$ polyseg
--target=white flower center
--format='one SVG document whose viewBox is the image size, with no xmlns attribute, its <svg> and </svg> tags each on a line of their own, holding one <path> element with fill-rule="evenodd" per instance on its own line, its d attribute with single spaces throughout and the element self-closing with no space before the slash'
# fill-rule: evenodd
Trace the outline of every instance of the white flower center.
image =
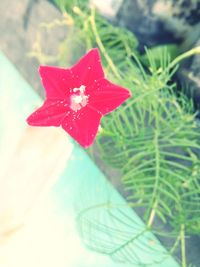
<svg viewBox="0 0 200 267">
<path fill-rule="evenodd" d="M 74 88 L 73 91 L 75 93 L 79 92 L 79 94 L 73 94 L 71 97 L 71 106 L 70 104 L 71 109 L 75 111 L 79 110 L 87 105 L 88 100 L 88 96 L 87 96 L 84 94 L 86 86 L 82 85 L 78 88 Z"/>
<path fill-rule="evenodd" d="M 73 99 L 74 103 L 78 103 L 77 104 L 82 102 L 83 98 L 82 96 L 74 96 Z"/>
</svg>

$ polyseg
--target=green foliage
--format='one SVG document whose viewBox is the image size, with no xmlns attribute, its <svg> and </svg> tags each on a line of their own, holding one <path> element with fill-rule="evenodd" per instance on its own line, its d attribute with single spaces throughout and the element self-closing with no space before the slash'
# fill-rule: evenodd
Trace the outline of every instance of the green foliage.
<svg viewBox="0 0 200 267">
<path fill-rule="evenodd" d="M 88 1 L 88 0 L 53 0 L 55 4 L 59 7 L 61 11 L 64 11 L 71 12 L 74 6 L 78 6 L 82 8 L 83 8 L 87 7 Z"/>
<path fill-rule="evenodd" d="M 196 120 L 192 102 L 183 95 L 176 95 L 177 84 L 172 82 L 172 76 L 176 72 L 179 62 L 186 57 L 199 52 L 199 48 L 178 56 L 177 48 L 171 46 L 173 53 L 170 57 L 170 47 L 161 47 L 151 51 L 147 49 L 145 55 L 141 56 L 137 51 L 137 41 L 134 35 L 128 31 L 114 26 L 103 19 L 100 15 L 96 14 L 94 9 L 74 7 L 75 1 L 54 0 L 65 10 L 72 8 L 69 15 L 74 24 L 74 28 L 60 45 L 57 59 L 61 64 L 67 53 L 73 54 L 74 49 L 84 50 L 94 47 L 98 47 L 101 53 L 106 74 L 112 81 L 130 89 L 133 96 L 115 112 L 111 113 L 102 120 L 102 126 L 103 130 L 99 133 L 96 144 L 101 157 L 106 163 L 119 170 L 121 174 L 121 182 L 125 191 L 127 191 L 127 201 L 142 217 L 146 225 L 146 230 L 150 229 L 163 241 L 170 239 L 169 253 L 174 253 L 179 246 L 182 257 L 182 266 L 186 267 L 185 244 L 185 235 L 200 234 L 200 150 L 200 139 L 199 122 Z M 82 212 L 79 221 L 81 232 L 87 245 L 94 250 L 113 256 L 117 260 L 123 260 L 135 263 L 137 259 L 133 252 L 135 236 L 109 226 L 100 218 L 92 216 L 87 217 L 88 213 Z M 113 215 L 112 210 L 105 208 L 106 216 L 115 217 L 118 223 L 126 224 L 123 218 L 123 208 L 118 214 Z M 118 248 L 117 253 L 113 253 L 113 239 L 117 242 Z M 130 223 L 130 229 L 134 228 L 134 222 Z M 143 230 L 138 235 L 144 235 Z M 102 236 L 107 237 L 103 242 Z"/>
<path fill-rule="evenodd" d="M 151 56 L 154 60 L 157 66 L 159 66 L 160 62 L 163 57 L 163 51 L 167 51 L 166 52 L 171 55 L 170 56 L 171 60 L 175 59 L 178 56 L 179 52 L 178 46 L 174 44 L 169 44 L 165 45 L 161 45 L 154 47 L 148 49 L 148 50 L 151 54 Z M 143 64 L 149 67 L 150 67 L 149 62 L 149 60 L 147 55 L 146 53 L 140 57 L 141 60 Z"/>
</svg>

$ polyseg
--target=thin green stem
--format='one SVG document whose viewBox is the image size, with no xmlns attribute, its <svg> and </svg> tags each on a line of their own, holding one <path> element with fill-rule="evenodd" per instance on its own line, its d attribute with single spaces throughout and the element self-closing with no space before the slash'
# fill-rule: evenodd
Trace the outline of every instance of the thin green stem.
<svg viewBox="0 0 200 267">
<path fill-rule="evenodd" d="M 158 205 L 158 201 L 156 200 L 154 203 L 153 207 L 150 214 L 147 224 L 148 228 L 150 229 L 152 225 L 156 214 L 156 210 Z"/>
<path fill-rule="evenodd" d="M 158 189 L 160 174 L 160 156 L 158 142 L 158 134 L 159 136 L 158 130 L 158 126 L 157 117 L 156 119 L 156 124 L 157 128 L 155 132 L 155 162 L 156 166 L 155 173 L 155 180 L 154 189 L 152 195 L 152 203 L 153 203 L 152 207 L 147 224 L 149 228 L 150 227 L 151 227 L 153 223 L 156 214 L 156 210 L 158 205 L 158 196 L 157 198 Z"/>
<path fill-rule="evenodd" d="M 200 46 L 196 47 L 182 54 L 177 57 L 169 64 L 167 69 L 169 70 L 170 69 L 176 66 L 178 63 L 187 58 L 197 54 L 200 54 Z"/>
<path fill-rule="evenodd" d="M 181 239 L 181 253 L 182 263 L 182 267 L 187 267 L 186 256 L 186 251 L 185 236 L 185 226 L 183 223 L 181 226 L 181 237 L 180 235 Z"/>
<path fill-rule="evenodd" d="M 91 13 L 90 20 L 92 29 L 96 39 L 96 41 L 107 62 L 108 62 L 108 64 L 115 75 L 118 79 L 121 79 L 121 77 L 119 73 L 112 60 L 106 51 L 106 50 L 102 42 L 97 29 L 95 21 L 95 8 L 93 8 L 91 9 Z"/>
</svg>

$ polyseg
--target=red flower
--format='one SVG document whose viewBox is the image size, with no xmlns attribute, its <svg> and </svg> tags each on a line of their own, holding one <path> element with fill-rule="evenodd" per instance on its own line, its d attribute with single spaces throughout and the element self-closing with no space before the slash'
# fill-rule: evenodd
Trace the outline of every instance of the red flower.
<svg viewBox="0 0 200 267">
<path fill-rule="evenodd" d="M 83 57 L 70 69 L 45 66 L 41 66 L 39 70 L 46 93 L 46 99 L 41 107 L 31 114 L 27 119 L 28 124 L 34 126 L 60 126 L 80 144 L 84 147 L 90 146 L 94 141 L 102 116 L 114 110 L 131 96 L 128 90 L 114 84 L 113 84 L 104 78 L 104 73 L 101 64 L 99 53 L 97 48 L 94 48 Z"/>
</svg>

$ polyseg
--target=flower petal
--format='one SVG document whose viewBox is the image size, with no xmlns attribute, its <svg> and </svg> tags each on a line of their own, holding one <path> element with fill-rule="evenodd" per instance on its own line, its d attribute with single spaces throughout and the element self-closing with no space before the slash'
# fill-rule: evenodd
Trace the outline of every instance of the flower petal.
<svg viewBox="0 0 200 267">
<path fill-rule="evenodd" d="M 78 142 L 81 146 L 86 147 L 90 146 L 93 143 L 97 133 L 100 122 L 102 115 L 99 113 L 86 107 L 77 112 L 74 112 L 72 116 L 66 116 L 62 122 L 62 128 Z"/>
<path fill-rule="evenodd" d="M 87 92 L 85 93 L 89 95 L 89 101 L 88 106 L 93 109 L 98 111 L 102 114 L 104 115 L 114 110 L 115 109 L 128 99 L 131 95 L 130 91 L 124 88 L 114 84 L 105 79 L 101 79 L 103 80 L 100 80 L 94 85 L 89 88 L 87 88 Z"/>
<path fill-rule="evenodd" d="M 27 122 L 29 125 L 36 126 L 60 126 L 62 121 L 64 117 L 70 115 L 71 111 L 72 112 L 68 105 L 64 100 L 56 99 L 47 99 L 41 107 L 34 112 L 27 118 Z"/>
<path fill-rule="evenodd" d="M 74 65 L 71 69 L 78 83 L 78 87 L 82 85 L 89 85 L 93 84 L 95 80 L 98 80 L 103 78 L 104 77 L 104 73 L 102 68 L 101 61 L 98 49 L 96 48 L 95 48 L 91 50 Z"/>
<path fill-rule="evenodd" d="M 46 66 L 40 66 L 39 71 L 40 75 L 42 79 L 42 82 L 45 89 L 47 99 L 48 98 L 62 98 L 68 96 L 73 88 L 75 87 L 74 81 L 72 73 L 69 69 L 65 69 L 61 68 Z"/>
</svg>

